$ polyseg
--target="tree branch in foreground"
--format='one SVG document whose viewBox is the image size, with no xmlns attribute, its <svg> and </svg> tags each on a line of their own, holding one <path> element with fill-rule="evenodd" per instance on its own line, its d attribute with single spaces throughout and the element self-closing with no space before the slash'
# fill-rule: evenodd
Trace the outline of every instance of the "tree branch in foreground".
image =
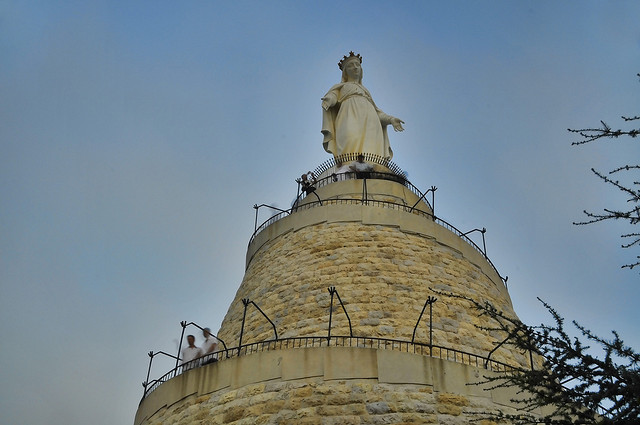
<svg viewBox="0 0 640 425">
<path fill-rule="evenodd" d="M 515 388 L 523 398 L 511 401 L 519 404 L 525 413 L 518 415 L 508 415 L 501 412 L 488 412 L 493 420 L 505 420 L 515 424 L 552 424 L 557 425 L 590 424 L 604 425 L 615 424 L 640 424 L 640 355 L 622 341 L 617 332 L 612 331 L 612 339 L 601 338 L 576 322 L 572 322 L 580 337 L 572 337 L 565 328 L 565 320 L 550 305 L 539 299 L 551 316 L 552 323 L 529 327 L 516 318 L 507 316 L 488 302 L 481 303 L 462 295 L 434 291 L 442 295 L 468 300 L 481 315 L 490 319 L 489 324 L 478 328 L 488 330 L 499 330 L 512 337 L 506 342 L 519 350 L 531 350 L 542 358 L 542 367 L 530 370 L 525 369 L 496 376 L 485 376 L 486 382 L 496 388 Z M 595 343 L 601 356 L 594 354 L 594 350 L 588 344 Z"/>
</svg>

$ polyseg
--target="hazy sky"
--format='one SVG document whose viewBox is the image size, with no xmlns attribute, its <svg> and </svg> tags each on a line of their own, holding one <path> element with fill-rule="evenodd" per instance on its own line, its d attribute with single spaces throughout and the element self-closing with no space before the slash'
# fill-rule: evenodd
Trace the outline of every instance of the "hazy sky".
<svg viewBox="0 0 640 425">
<path fill-rule="evenodd" d="M 175 353 L 183 319 L 217 330 L 243 277 L 246 246 L 254 228 L 254 204 L 268 203 L 287 209 L 297 192 L 294 179 L 330 157 L 322 150 L 320 97 L 341 78 L 336 62 L 351 49 L 363 55 L 364 83 L 382 110 L 405 120 L 405 133 L 390 133 L 395 161 L 422 190 L 437 185 L 435 213 L 463 231 L 486 227 L 487 253 L 507 282 L 516 311 L 525 322 L 535 324 L 548 319 L 535 297 L 541 297 L 567 316 L 604 335 L 616 328 L 628 343 L 640 350 L 639 273 L 619 268 L 639 252 L 620 249 L 620 234 L 631 230 L 620 223 L 575 227 L 584 209 L 625 206 L 625 197 L 599 181 L 589 169 L 608 170 L 640 158 L 639 144 L 629 139 L 572 147 L 574 137 L 565 130 L 596 125 L 603 119 L 615 127 L 621 115 L 640 114 L 640 3 L 636 1 L 384 1 L 342 2 L 0 1 L 0 421 L 4 424 L 133 424 L 151 349 Z M 164 374 L 169 364 L 158 361 L 151 378 Z"/>
</svg>

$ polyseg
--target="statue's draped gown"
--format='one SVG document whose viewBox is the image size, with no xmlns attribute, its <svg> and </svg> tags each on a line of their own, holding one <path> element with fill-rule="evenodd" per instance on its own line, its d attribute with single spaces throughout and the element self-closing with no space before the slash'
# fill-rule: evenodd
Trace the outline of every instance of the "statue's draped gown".
<svg viewBox="0 0 640 425">
<path fill-rule="evenodd" d="M 391 158 L 393 154 L 390 147 L 386 128 L 392 118 L 377 108 L 367 89 L 359 83 L 351 82 L 345 82 L 333 86 L 324 98 L 331 101 L 335 100 L 336 104 L 327 111 L 323 111 L 323 125 L 322 132 L 324 136 L 323 145 L 326 151 L 336 156 L 349 153 L 368 153 L 378 155 L 385 158 Z"/>
</svg>

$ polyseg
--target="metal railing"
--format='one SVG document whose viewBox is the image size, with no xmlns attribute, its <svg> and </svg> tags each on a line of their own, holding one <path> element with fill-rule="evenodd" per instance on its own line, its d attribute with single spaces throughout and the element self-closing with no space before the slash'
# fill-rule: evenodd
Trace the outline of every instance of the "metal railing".
<svg viewBox="0 0 640 425">
<path fill-rule="evenodd" d="M 313 188 L 316 189 L 339 181 L 356 180 L 362 180 L 362 175 L 366 175 L 368 179 L 386 180 L 396 182 L 408 188 L 413 193 L 419 197 L 423 197 L 424 193 L 407 179 L 404 175 L 385 172 L 374 171 L 364 172 L 354 172 L 344 172 L 331 174 L 313 182 Z M 299 195 L 294 203 L 294 205 L 307 196 L 310 192 L 303 191 Z M 424 201 L 430 208 L 432 207 L 426 199 Z"/>
<path fill-rule="evenodd" d="M 159 378 L 147 383 L 144 390 L 143 399 L 165 382 L 189 370 L 214 362 L 223 361 L 227 359 L 257 353 L 277 350 L 322 347 L 347 347 L 390 350 L 416 354 L 472 366 L 496 372 L 513 372 L 521 370 L 521 366 L 514 366 L 482 356 L 451 348 L 408 341 L 374 337 L 352 336 L 307 336 L 277 339 L 251 343 L 215 352 L 183 364 L 170 370 Z"/>
<path fill-rule="evenodd" d="M 293 212 L 314 208 L 319 206 L 336 205 L 364 205 L 372 207 L 383 207 L 406 212 L 422 216 L 444 227 L 461 238 L 479 252 L 491 266 L 500 278 L 506 288 L 506 278 L 501 275 L 495 266 L 488 257 L 485 250 L 482 249 L 464 233 L 449 223 L 437 217 L 429 212 L 405 205 L 388 201 L 374 200 L 367 200 L 352 198 L 342 198 L 338 199 L 326 199 L 322 201 L 313 201 L 279 213 L 269 218 L 256 228 L 250 239 L 249 246 L 258 234 L 267 227 L 272 224 Z"/>
<path fill-rule="evenodd" d="M 370 163 L 381 165 L 389 169 L 393 173 L 400 175 L 407 175 L 404 171 L 392 161 L 388 158 L 383 157 L 379 155 L 368 153 L 347 153 L 328 159 L 321 164 L 314 170 L 314 174 L 318 176 L 330 170 L 349 162 L 353 162 L 358 160 L 358 157 L 362 156 L 363 160 Z"/>
</svg>

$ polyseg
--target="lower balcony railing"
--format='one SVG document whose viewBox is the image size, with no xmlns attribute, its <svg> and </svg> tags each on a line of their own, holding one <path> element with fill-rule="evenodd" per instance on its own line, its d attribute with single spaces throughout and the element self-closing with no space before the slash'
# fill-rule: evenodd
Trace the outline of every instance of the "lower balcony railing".
<svg viewBox="0 0 640 425">
<path fill-rule="evenodd" d="M 408 341 L 373 337 L 345 336 L 332 336 L 330 338 L 318 336 L 298 337 L 277 339 L 242 345 L 238 347 L 221 350 L 180 365 L 170 370 L 158 379 L 143 383 L 144 389 L 143 399 L 163 383 L 189 370 L 209 364 L 240 356 L 256 353 L 276 350 L 321 347 L 348 347 L 382 349 L 412 353 L 478 367 L 497 372 L 517 371 L 519 367 L 474 354 L 451 348 Z"/>
</svg>

